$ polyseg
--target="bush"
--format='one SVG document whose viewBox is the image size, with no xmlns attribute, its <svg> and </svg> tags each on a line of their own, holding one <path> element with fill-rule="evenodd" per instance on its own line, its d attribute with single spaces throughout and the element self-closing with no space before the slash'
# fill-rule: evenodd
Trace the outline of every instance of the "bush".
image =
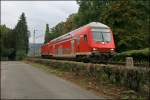
<svg viewBox="0 0 150 100">
<path fill-rule="evenodd" d="M 132 58 L 136 61 L 146 60 L 147 62 L 149 59 L 150 53 L 149 48 L 144 48 L 146 49 L 137 50 L 133 50 L 127 51 L 120 53 L 119 53 L 115 55 L 114 55 L 113 59 L 117 61 L 124 61 L 126 57 L 134 57 Z"/>
<path fill-rule="evenodd" d="M 21 60 L 25 58 L 26 56 L 26 52 L 22 50 L 23 51 L 17 51 L 16 54 L 16 60 Z"/>
</svg>

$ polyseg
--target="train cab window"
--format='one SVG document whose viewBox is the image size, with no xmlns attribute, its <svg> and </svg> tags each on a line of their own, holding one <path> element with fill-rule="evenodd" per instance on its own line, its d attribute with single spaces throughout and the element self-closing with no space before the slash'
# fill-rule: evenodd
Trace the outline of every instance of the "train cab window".
<svg viewBox="0 0 150 100">
<path fill-rule="evenodd" d="M 87 35 L 84 35 L 83 38 L 84 41 L 87 41 Z"/>
<path fill-rule="evenodd" d="M 93 33 L 93 37 L 96 42 L 111 42 L 111 34 L 110 29 L 104 28 L 94 28 L 92 29 Z"/>
</svg>

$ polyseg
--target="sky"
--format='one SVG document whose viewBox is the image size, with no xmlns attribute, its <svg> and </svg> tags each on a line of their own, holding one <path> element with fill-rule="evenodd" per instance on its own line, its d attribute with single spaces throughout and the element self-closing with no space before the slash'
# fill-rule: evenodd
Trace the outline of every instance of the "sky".
<svg viewBox="0 0 150 100">
<path fill-rule="evenodd" d="M 44 39 L 44 38 L 46 23 L 48 23 L 50 28 L 55 26 L 56 25 L 60 22 L 62 21 L 66 21 L 66 19 L 69 15 L 73 13 L 77 13 L 78 11 L 79 6 L 77 5 L 76 1 L 1 1 L 1 24 L 5 24 L 8 27 L 13 29 L 17 23 L 22 12 L 24 12 L 26 17 L 28 27 L 28 31 L 29 29 L 31 36 L 30 34 L 29 42 L 32 43 L 33 41 L 33 33 L 34 29 L 36 30 L 35 32 L 36 36 L 35 34 L 36 39 L 36 43 L 43 43 Z"/>
</svg>

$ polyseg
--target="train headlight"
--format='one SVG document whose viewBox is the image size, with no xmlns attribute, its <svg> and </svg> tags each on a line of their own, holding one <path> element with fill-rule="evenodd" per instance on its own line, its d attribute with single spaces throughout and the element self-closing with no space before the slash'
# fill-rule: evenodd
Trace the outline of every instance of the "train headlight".
<svg viewBox="0 0 150 100">
<path fill-rule="evenodd" d="M 93 48 L 93 51 L 98 50 L 95 48 Z"/>
<path fill-rule="evenodd" d="M 115 52 L 113 48 L 109 50 L 111 51 L 109 52 L 114 53 Z"/>
<path fill-rule="evenodd" d="M 112 49 L 109 50 L 114 51 L 113 47 Z"/>
</svg>

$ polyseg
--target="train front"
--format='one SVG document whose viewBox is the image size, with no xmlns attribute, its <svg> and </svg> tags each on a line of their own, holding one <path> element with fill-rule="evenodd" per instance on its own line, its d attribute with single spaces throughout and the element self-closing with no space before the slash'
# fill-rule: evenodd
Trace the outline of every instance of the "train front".
<svg viewBox="0 0 150 100">
<path fill-rule="evenodd" d="M 92 36 L 91 40 L 91 44 L 90 42 L 91 46 L 92 56 L 100 57 L 100 59 L 107 59 L 111 57 L 115 52 L 115 46 L 113 34 L 111 30 L 108 26 L 100 24 L 100 25 L 95 26 L 91 28 L 91 38 Z"/>
</svg>

